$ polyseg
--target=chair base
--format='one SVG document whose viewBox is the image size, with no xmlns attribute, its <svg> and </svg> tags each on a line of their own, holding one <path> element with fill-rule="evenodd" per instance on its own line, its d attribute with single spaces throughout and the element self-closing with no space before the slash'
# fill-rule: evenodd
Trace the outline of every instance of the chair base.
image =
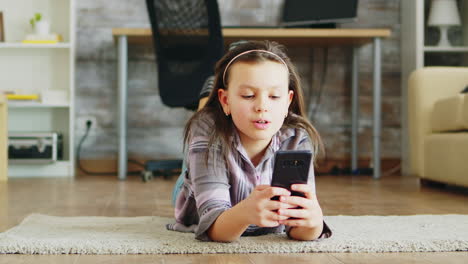
<svg viewBox="0 0 468 264">
<path fill-rule="evenodd" d="M 182 160 L 148 160 L 145 164 L 145 169 L 142 171 L 141 176 L 143 181 L 146 182 L 152 179 L 157 176 L 162 176 L 166 179 L 176 174 L 180 173 L 182 166 Z"/>
</svg>

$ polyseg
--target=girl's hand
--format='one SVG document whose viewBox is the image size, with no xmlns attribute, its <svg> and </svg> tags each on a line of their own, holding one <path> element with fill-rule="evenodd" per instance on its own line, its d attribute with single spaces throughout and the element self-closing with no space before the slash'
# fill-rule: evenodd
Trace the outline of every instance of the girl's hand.
<svg viewBox="0 0 468 264">
<path fill-rule="evenodd" d="M 312 187 L 312 186 L 305 184 L 294 184 L 291 188 L 295 191 L 301 192 L 305 194 L 305 198 L 298 196 L 284 196 L 279 198 L 281 202 L 289 204 L 289 208 L 282 208 L 278 210 L 278 214 L 287 218 L 292 217 L 297 219 L 280 220 L 279 223 L 284 225 L 297 227 L 316 228 L 323 224 L 323 215 L 322 211 Z M 298 206 L 302 208 L 294 208 Z"/>
<path fill-rule="evenodd" d="M 271 200 L 271 198 L 275 196 L 286 197 L 290 197 L 290 192 L 284 188 L 276 187 L 272 187 L 268 185 L 258 185 L 246 199 L 241 202 L 247 219 L 248 223 L 256 225 L 260 227 L 274 227 L 280 225 L 279 221 L 285 220 L 289 218 L 288 216 L 282 216 L 277 213 L 277 210 L 284 208 L 291 208 L 291 205 L 277 201 Z"/>
</svg>

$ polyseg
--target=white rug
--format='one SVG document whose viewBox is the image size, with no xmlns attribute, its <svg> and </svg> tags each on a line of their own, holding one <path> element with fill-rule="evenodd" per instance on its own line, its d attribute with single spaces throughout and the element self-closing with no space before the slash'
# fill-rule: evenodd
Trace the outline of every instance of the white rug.
<svg viewBox="0 0 468 264">
<path fill-rule="evenodd" d="M 155 254 L 178 253 L 281 253 L 314 252 L 420 252 L 443 251 L 468 251 L 468 215 L 425 215 L 403 216 L 329 216 L 324 218 L 333 231 L 333 237 L 321 241 L 303 242 L 289 240 L 284 234 L 240 238 L 237 242 L 229 243 L 202 242 L 195 240 L 193 233 L 183 233 L 165 230 L 165 224 L 174 220 L 167 218 L 146 216 L 142 217 L 59 217 L 36 214 L 31 214 L 20 225 L 0 234 L 0 253 L 45 254 Z"/>
</svg>

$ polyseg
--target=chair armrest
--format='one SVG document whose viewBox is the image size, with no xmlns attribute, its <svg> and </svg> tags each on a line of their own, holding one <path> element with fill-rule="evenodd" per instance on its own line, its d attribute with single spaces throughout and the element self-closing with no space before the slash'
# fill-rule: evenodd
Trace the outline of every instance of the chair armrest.
<svg viewBox="0 0 468 264">
<path fill-rule="evenodd" d="M 468 67 L 426 67 L 414 71 L 410 76 L 408 82 L 408 122 L 410 150 L 410 157 L 411 173 L 420 176 L 424 175 L 423 170 L 424 166 L 423 162 L 424 156 L 423 144 L 425 136 L 431 133 L 431 113 L 434 105 L 437 100 L 453 96 L 461 92 L 464 87 L 468 85 Z"/>
</svg>

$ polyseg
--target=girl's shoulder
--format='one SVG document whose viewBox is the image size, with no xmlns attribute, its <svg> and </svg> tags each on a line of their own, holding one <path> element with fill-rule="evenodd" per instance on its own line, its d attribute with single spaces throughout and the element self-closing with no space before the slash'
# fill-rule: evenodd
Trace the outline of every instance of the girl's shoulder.
<svg viewBox="0 0 468 264">
<path fill-rule="evenodd" d="M 197 113 L 190 125 L 190 132 L 191 136 L 208 136 L 213 132 L 215 124 L 214 118 L 214 114 L 207 112 L 203 111 L 198 113 Z"/>
<path fill-rule="evenodd" d="M 189 149 L 194 148 L 209 148 L 218 151 L 222 150 L 222 145 L 219 136 L 216 136 L 216 124 L 214 114 L 206 111 L 201 111 L 196 114 L 191 121 L 187 132 L 188 132 L 186 140 Z"/>
</svg>

